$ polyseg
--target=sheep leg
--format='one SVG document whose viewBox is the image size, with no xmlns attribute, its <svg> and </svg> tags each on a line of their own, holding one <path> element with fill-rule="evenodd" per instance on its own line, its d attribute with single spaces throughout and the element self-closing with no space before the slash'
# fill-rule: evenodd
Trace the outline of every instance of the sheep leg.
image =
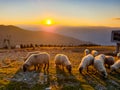
<svg viewBox="0 0 120 90">
<path fill-rule="evenodd" d="M 46 64 L 45 64 L 43 69 L 45 70 L 46 66 Z"/>
<path fill-rule="evenodd" d="M 88 69 L 88 65 L 87 68 L 87 74 L 89 70 Z"/>
<path fill-rule="evenodd" d="M 107 68 L 106 64 L 104 64 L 105 68 Z"/>
<path fill-rule="evenodd" d="M 38 71 L 40 69 L 40 65 L 38 63 Z"/>
<path fill-rule="evenodd" d="M 47 72 L 49 68 L 49 62 L 47 65 Z"/>
<path fill-rule="evenodd" d="M 64 72 L 64 65 L 62 65 L 62 68 Z"/>
<path fill-rule="evenodd" d="M 110 69 L 110 65 L 108 65 L 108 69 Z"/>
<path fill-rule="evenodd" d="M 34 69 L 36 72 L 37 68 L 37 65 L 34 65 Z"/>
</svg>

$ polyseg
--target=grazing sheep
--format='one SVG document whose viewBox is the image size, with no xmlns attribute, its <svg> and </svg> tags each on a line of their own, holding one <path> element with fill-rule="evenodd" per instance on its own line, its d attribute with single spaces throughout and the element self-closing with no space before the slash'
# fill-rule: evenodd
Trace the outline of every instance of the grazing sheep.
<svg viewBox="0 0 120 90">
<path fill-rule="evenodd" d="M 117 53 L 117 56 L 119 60 L 120 58 L 120 53 Z"/>
<path fill-rule="evenodd" d="M 107 64 L 109 69 L 110 69 L 110 65 L 113 65 L 115 60 L 113 56 L 105 56 L 105 63 L 104 61 L 105 65 Z"/>
<path fill-rule="evenodd" d="M 93 64 L 94 59 L 93 55 L 89 54 L 83 57 L 80 64 L 78 68 L 79 68 L 79 71 L 82 75 L 82 70 L 87 68 L 87 73 L 88 71 L 88 66 Z"/>
<path fill-rule="evenodd" d="M 44 71 L 46 67 L 47 64 L 47 71 L 49 69 L 49 65 L 50 55 L 48 53 L 44 52 L 41 52 L 43 53 L 34 54 L 30 55 L 27 59 L 23 65 L 23 70 L 24 72 L 29 69 L 28 68 L 28 67 L 34 65 L 35 66 L 40 65 L 44 65 Z"/>
<path fill-rule="evenodd" d="M 103 54 L 101 54 L 97 56 L 94 58 L 94 66 L 96 70 L 100 73 L 106 78 L 107 78 L 107 74 L 106 69 L 104 65 L 105 55 Z"/>
<path fill-rule="evenodd" d="M 55 61 L 56 66 L 60 66 L 58 65 L 62 66 L 63 70 L 65 66 L 66 68 L 69 72 L 70 74 L 72 69 L 71 62 L 70 63 L 69 59 L 66 55 L 62 54 L 57 54 L 55 57 L 54 61 Z"/>
<path fill-rule="evenodd" d="M 111 72 L 110 73 L 114 71 L 117 71 L 120 67 L 120 60 L 118 60 L 112 65 L 111 66 Z"/>
<path fill-rule="evenodd" d="M 91 53 L 94 57 L 98 55 L 99 54 L 98 51 L 94 50 L 92 50 Z"/>
<path fill-rule="evenodd" d="M 85 57 L 86 55 L 90 54 L 90 50 L 89 49 L 85 49 L 84 52 Z"/>
</svg>

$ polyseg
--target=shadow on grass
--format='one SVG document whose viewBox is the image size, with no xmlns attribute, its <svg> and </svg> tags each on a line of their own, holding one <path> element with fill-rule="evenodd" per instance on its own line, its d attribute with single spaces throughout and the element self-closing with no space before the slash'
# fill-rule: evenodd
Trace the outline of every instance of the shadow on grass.
<svg viewBox="0 0 120 90">
<path fill-rule="evenodd" d="M 118 81 L 118 74 L 114 74 L 113 76 L 113 74 L 109 74 L 108 72 L 108 78 L 104 78 L 98 73 L 95 74 L 91 72 L 86 73 L 88 72 L 84 72 L 83 78 L 95 89 L 97 90 L 101 89 L 99 90 L 120 90 L 120 83 Z"/>
<path fill-rule="evenodd" d="M 39 72 L 41 71 L 31 71 L 23 72 L 23 70 L 19 68 L 15 74 L 14 74 L 12 78 L 10 78 L 10 80 L 8 84 L 1 87 L 0 86 L 0 90 L 45 90 L 45 87 L 46 89 L 49 85 L 49 73 L 45 71 L 41 72 L 43 71 Z"/>
<path fill-rule="evenodd" d="M 56 68 L 56 74 L 49 74 L 49 72 L 43 71 L 42 70 L 37 72 L 38 71 L 33 71 L 25 72 L 25 73 L 20 69 L 17 70 L 17 71 L 10 80 L 10 81 L 7 85 L 3 86 L 0 86 L 0 90 L 45 90 L 47 88 L 51 87 L 51 90 L 83 90 L 94 90 L 90 87 L 92 87 L 97 90 L 101 89 L 102 90 L 106 89 L 109 90 L 120 90 L 120 88 L 119 73 L 114 72 L 111 74 L 108 73 L 108 79 L 104 80 L 106 79 L 101 78 L 101 76 L 97 73 L 98 74 L 94 75 L 91 69 L 89 73 L 84 72 L 86 73 L 83 75 L 79 74 L 79 72 L 72 70 L 73 74 L 69 74 L 66 70 L 64 71 L 59 68 Z M 79 75 L 79 80 L 78 78 Z"/>
<path fill-rule="evenodd" d="M 81 84 L 79 80 L 71 73 L 71 74 L 66 71 L 67 70 L 62 70 L 58 67 L 57 69 L 56 67 L 56 80 L 57 78 L 56 82 L 57 80 L 57 85 L 56 89 L 59 88 L 61 90 L 82 90 Z"/>
</svg>

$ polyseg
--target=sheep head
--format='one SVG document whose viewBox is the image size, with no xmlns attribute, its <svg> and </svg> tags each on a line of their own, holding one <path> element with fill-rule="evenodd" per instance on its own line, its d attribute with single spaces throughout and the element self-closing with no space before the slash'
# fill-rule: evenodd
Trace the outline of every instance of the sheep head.
<svg viewBox="0 0 120 90">
<path fill-rule="evenodd" d="M 84 51 L 85 55 L 87 55 L 91 52 L 90 51 L 89 49 L 85 49 Z"/>
<path fill-rule="evenodd" d="M 29 65 L 25 64 L 23 66 L 23 71 L 26 72 L 28 68 Z"/>
<path fill-rule="evenodd" d="M 117 56 L 119 60 L 120 58 L 120 53 L 117 53 Z"/>
<path fill-rule="evenodd" d="M 109 68 L 111 69 L 110 73 L 114 72 L 115 70 L 116 69 L 112 66 Z"/>
<path fill-rule="evenodd" d="M 66 68 L 69 72 L 70 74 L 72 70 L 72 69 L 71 65 L 67 65 Z"/>
<path fill-rule="evenodd" d="M 107 73 L 103 71 L 103 72 L 100 73 L 102 74 L 104 78 L 107 78 Z"/>
<path fill-rule="evenodd" d="M 91 53 L 94 57 L 97 56 L 99 54 L 98 51 L 94 50 L 93 49 Z"/>
<path fill-rule="evenodd" d="M 82 74 L 83 67 L 80 67 L 79 70 L 80 73 Z"/>
</svg>

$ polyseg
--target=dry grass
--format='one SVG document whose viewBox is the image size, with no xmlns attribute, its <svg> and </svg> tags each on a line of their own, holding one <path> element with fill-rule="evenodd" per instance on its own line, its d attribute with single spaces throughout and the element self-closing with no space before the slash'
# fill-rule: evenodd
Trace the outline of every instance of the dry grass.
<svg viewBox="0 0 120 90">
<path fill-rule="evenodd" d="M 24 73 L 21 68 L 23 63 L 23 60 L 19 57 L 22 57 L 26 55 L 28 53 L 23 50 L 19 50 L 15 52 L 13 51 L 5 53 L 5 50 L 3 54 L 1 49 L 0 58 L 0 90 L 44 90 L 47 88 L 51 89 L 52 90 L 95 90 L 120 90 L 120 79 L 119 74 L 120 70 L 118 73 L 113 73 L 108 75 L 108 79 L 103 79 L 98 73 L 94 75 L 94 68 L 91 66 L 88 74 L 85 70 L 84 73 L 84 75 L 79 74 L 77 68 L 83 56 L 83 52 L 85 48 L 87 48 L 91 50 L 94 49 L 98 50 L 101 53 L 110 53 L 114 51 L 115 49 L 115 47 L 110 47 L 100 46 L 98 47 L 76 47 L 78 48 L 72 47 L 68 47 L 63 50 L 62 48 L 56 47 L 49 47 L 51 48 L 45 47 L 37 49 L 38 52 L 38 50 L 40 51 L 47 52 L 51 55 L 50 66 L 49 72 L 44 72 L 43 70 L 39 71 L 31 71 Z M 66 70 L 64 71 L 60 69 L 56 69 L 54 66 L 54 56 L 59 53 L 62 53 L 68 55 L 72 64 L 73 69 L 72 70 L 72 74 L 69 74 Z M 109 71 L 107 68 L 107 72 L 109 73 Z M 27 50 L 30 51 L 31 51 L 31 49 Z M 5 62 L 6 60 L 7 62 L 6 64 Z M 11 61 L 8 60 L 10 59 Z M 4 63 L 3 61 L 4 60 Z"/>
</svg>

